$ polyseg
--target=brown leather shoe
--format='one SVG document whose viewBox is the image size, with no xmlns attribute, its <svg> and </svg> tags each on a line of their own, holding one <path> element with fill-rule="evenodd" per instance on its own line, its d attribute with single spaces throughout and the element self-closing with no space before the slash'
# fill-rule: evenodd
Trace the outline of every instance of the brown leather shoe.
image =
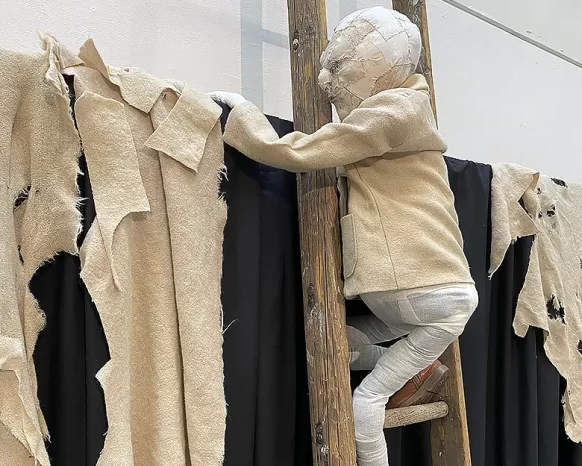
<svg viewBox="0 0 582 466">
<path fill-rule="evenodd" d="M 450 374 L 449 368 L 441 363 L 437 360 L 425 369 L 420 372 L 404 385 L 404 387 L 394 394 L 390 399 L 387 406 L 389 409 L 409 406 L 422 404 L 430 402 L 439 391 L 444 383 L 448 378 Z"/>
</svg>

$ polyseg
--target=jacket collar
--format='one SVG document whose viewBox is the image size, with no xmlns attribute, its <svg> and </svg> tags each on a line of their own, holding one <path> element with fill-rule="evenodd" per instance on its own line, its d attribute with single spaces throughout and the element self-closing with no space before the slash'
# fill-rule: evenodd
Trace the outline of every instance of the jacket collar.
<svg viewBox="0 0 582 466">
<path fill-rule="evenodd" d="M 425 77 L 421 74 L 415 73 L 408 78 L 399 88 L 410 89 L 415 91 L 419 91 L 429 93 L 430 89 Z"/>
</svg>

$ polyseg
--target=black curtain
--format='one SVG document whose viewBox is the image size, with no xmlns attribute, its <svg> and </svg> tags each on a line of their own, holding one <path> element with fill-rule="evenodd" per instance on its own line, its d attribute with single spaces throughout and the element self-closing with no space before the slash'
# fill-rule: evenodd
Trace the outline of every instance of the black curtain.
<svg viewBox="0 0 582 466">
<path fill-rule="evenodd" d="M 229 146 L 225 146 L 225 161 L 228 175 L 221 185 L 228 207 L 228 219 L 225 231 L 222 293 L 225 331 L 224 338 L 225 388 L 228 407 L 225 466 L 302 466 L 311 464 L 311 449 L 302 306 L 296 187 L 295 175 L 265 166 L 250 160 Z M 280 136 L 292 132 L 292 123 L 269 116 L 271 123 Z M 230 108 L 223 106 L 222 125 L 226 122 Z"/>
<path fill-rule="evenodd" d="M 230 210 L 225 233 L 223 279 L 225 384 L 228 408 L 225 466 L 303 466 L 312 464 L 301 293 L 295 175 L 262 166 L 225 147 L 228 178 L 221 185 Z M 532 239 L 524 238 L 511 247 L 501 267 L 491 282 L 487 277 L 490 236 L 490 165 L 447 159 L 449 174 L 465 244 L 465 249 L 480 296 L 480 304 L 461 339 L 461 346 L 473 462 L 474 466 L 582 466 L 582 448 L 565 438 L 560 400 L 565 385 L 544 354 L 542 332 L 531 330 L 525 339 L 516 338 L 511 327 L 516 300 L 526 272 Z M 63 253 L 39 270 L 29 286 L 47 317 L 47 325 L 40 335 L 34 356 L 38 377 L 38 396 L 51 433 L 49 452 L 53 466 L 94 465 L 102 448 L 107 427 L 102 391 L 94 376 L 110 356 L 96 309 L 79 277 L 79 258 Z M 392 466 L 427 466 L 431 464 L 428 424 L 387 431 Z M 82 240 L 95 215 L 88 175 L 81 157 L 80 190 L 86 199 L 81 207 L 84 216 Z M 272 117 L 270 121 L 281 135 L 292 131 L 292 123 Z M 348 313 L 369 312 L 360 302 L 349 302 Z M 354 385 L 364 374 L 353 373 Z M 224 109 L 223 125 L 229 109 Z"/>
<path fill-rule="evenodd" d="M 80 258 L 63 252 L 54 260 L 42 266 L 31 281 L 30 288 L 46 317 L 46 327 L 39 335 L 34 354 L 34 359 L 38 381 L 38 398 L 51 435 L 51 441 L 46 444 L 53 465 L 95 465 L 103 447 L 107 426 L 103 392 L 94 376 L 109 359 L 109 351 L 99 316 L 94 304 L 79 276 L 80 270 Z M 80 195 L 85 199 L 80 207 L 83 214 L 83 231 L 79 238 L 80 245 L 95 216 L 88 175 L 79 175 Z M 87 173 L 85 161 L 83 156 L 80 161 L 81 172 Z"/>
<path fill-rule="evenodd" d="M 473 466 L 582 466 L 582 447 L 566 438 L 562 419 L 563 413 L 560 401 L 564 388 L 563 382 L 556 369 L 549 361 L 543 348 L 543 332 L 532 328 L 523 339 L 516 336 L 512 326 L 518 296 L 523 285 L 529 261 L 532 238 L 519 239 L 508 251 L 502 265 L 490 281 L 487 276 L 489 265 L 491 225 L 490 212 L 490 194 L 491 166 L 448 158 L 447 162 L 451 186 L 455 195 L 457 211 L 465 243 L 465 250 L 480 297 L 480 305 L 468 324 L 460 340 L 472 458 Z"/>
</svg>

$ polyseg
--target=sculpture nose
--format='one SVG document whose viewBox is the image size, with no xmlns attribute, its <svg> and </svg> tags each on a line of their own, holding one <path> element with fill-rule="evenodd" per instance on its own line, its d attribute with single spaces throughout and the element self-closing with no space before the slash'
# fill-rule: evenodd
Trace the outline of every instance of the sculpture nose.
<svg viewBox="0 0 582 466">
<path fill-rule="evenodd" d="M 328 69 L 322 68 L 319 74 L 318 79 L 319 86 L 323 89 L 329 88 L 330 83 L 331 79 L 331 75 Z"/>
</svg>

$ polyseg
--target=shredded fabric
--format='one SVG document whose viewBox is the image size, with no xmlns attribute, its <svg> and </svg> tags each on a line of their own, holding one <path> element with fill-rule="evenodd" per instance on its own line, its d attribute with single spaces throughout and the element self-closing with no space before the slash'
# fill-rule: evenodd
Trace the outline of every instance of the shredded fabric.
<svg viewBox="0 0 582 466">
<path fill-rule="evenodd" d="M 3 464 L 49 466 L 49 460 L 44 441 L 48 436 L 47 428 L 37 400 L 37 385 L 33 359 L 33 354 L 38 334 L 44 326 L 44 316 L 28 286 L 38 268 L 61 252 L 77 253 L 76 238 L 81 226 L 80 215 L 77 209 L 77 191 L 76 180 L 80 144 L 69 109 L 68 90 L 65 82 L 58 70 L 59 66 L 56 44 L 50 37 L 43 40 L 44 52 L 35 56 L 25 55 L 0 50 L 0 199 L 0 284 L 2 291 L 0 295 L 0 455 Z"/>
<path fill-rule="evenodd" d="M 535 210 L 535 189 L 539 179 L 539 172 L 514 164 L 498 164 L 493 166 L 493 174 L 491 184 L 491 226 L 492 230 L 490 267 L 489 272 L 491 277 L 498 269 L 502 263 L 508 248 L 519 238 L 536 234 L 538 230 L 535 220 L 528 212 Z M 526 202 L 530 203 L 529 210 L 519 202 Z"/>
<path fill-rule="evenodd" d="M 105 64 L 90 39 L 81 49 L 79 57 L 83 62 L 64 71 L 75 76 L 76 103 L 75 112 L 91 178 L 96 209 L 96 218 L 81 248 L 82 277 L 99 311 L 112 358 L 96 375 L 104 390 L 109 429 L 98 465 L 135 464 L 216 466 L 223 460 L 226 411 L 223 386 L 222 329 L 220 294 L 223 231 L 226 220 L 226 205 L 218 196 L 218 175 L 223 167 L 223 145 L 219 126 L 220 107 L 204 94 L 179 83 L 163 81 L 135 68 L 116 68 Z"/>
<path fill-rule="evenodd" d="M 519 237 L 535 235 L 525 282 L 519 296 L 513 325 L 516 335 L 524 337 L 531 326 L 545 330 L 544 348 L 549 359 L 568 383 L 563 399 L 565 428 L 568 435 L 575 442 L 582 442 L 582 384 L 579 373 L 582 362 L 582 225 L 582 185 L 566 183 L 558 179 L 542 176 L 532 170 L 514 165 L 493 165 L 492 202 L 492 220 L 493 226 L 491 265 L 492 274 L 502 261 L 510 241 Z"/>
<path fill-rule="evenodd" d="M 109 431 L 97 465 L 219 466 L 223 462 L 226 412 L 223 384 L 221 286 L 223 229 L 226 221 L 226 204 L 219 196 L 219 178 L 224 173 L 223 148 L 219 119 L 222 109 L 207 96 L 179 82 L 159 80 L 136 68 L 116 68 L 105 64 L 90 39 L 76 56 L 50 36 L 44 36 L 45 53 L 32 57 L 0 51 L 0 177 L 0 239 L 3 268 L 0 272 L 0 426 L 0 456 L 2 464 L 50 466 L 45 444 L 48 433 L 38 402 L 32 356 L 39 331 L 44 327 L 44 317 L 27 285 L 38 268 L 61 251 L 81 255 L 81 277 L 98 309 L 111 357 L 96 376 L 104 391 Z M 75 243 L 81 227 L 76 181 L 82 139 L 97 215 L 79 251 Z M 74 109 L 78 132 L 70 110 L 69 90 L 62 74 L 74 75 L 76 101 Z"/>
</svg>

